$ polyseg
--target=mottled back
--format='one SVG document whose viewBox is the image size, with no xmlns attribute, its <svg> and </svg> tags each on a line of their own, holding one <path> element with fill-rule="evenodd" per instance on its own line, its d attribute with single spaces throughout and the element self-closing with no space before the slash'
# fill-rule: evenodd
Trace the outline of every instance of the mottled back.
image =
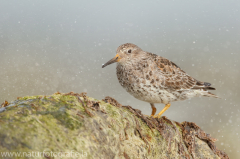
<svg viewBox="0 0 240 159">
<path fill-rule="evenodd" d="M 193 89 L 215 89 L 213 88 L 208 86 L 212 85 L 210 83 L 202 82 L 199 81 L 195 79 L 182 70 L 181 68 L 174 63 L 167 59 L 157 55 L 156 54 L 148 53 L 151 57 L 154 62 L 158 68 L 161 74 L 163 74 L 165 77 L 165 82 L 164 84 L 165 88 L 176 90 Z"/>
</svg>

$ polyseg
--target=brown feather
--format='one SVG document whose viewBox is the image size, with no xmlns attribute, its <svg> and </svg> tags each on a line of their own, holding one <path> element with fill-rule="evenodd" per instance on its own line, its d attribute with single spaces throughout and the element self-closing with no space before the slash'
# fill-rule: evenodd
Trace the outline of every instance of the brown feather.
<svg viewBox="0 0 240 159">
<path fill-rule="evenodd" d="M 211 85 L 211 84 L 207 82 L 202 82 L 197 80 L 190 76 L 178 66 L 176 64 L 169 60 L 160 56 L 154 55 L 156 54 L 149 53 L 152 57 L 152 62 L 153 60 L 161 73 L 166 75 L 166 73 L 168 77 L 167 80 L 169 81 L 166 81 L 164 86 L 167 88 L 174 89 L 174 90 L 185 89 L 198 89 L 211 90 L 215 90 L 215 88 L 214 87 L 210 87 Z M 171 81 L 176 81 L 174 82 L 169 82 Z"/>
</svg>

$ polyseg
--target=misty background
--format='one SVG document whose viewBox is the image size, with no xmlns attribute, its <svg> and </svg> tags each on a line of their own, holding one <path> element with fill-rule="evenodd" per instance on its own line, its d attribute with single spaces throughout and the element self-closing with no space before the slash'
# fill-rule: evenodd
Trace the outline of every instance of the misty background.
<svg viewBox="0 0 240 159">
<path fill-rule="evenodd" d="M 213 137 L 219 139 L 216 143 L 218 148 L 226 152 L 230 158 L 240 158 L 239 138 L 240 134 L 240 95 L 239 75 L 240 61 L 240 1 L 236 0 L 222 1 L 217 0 L 205 1 L 196 0 L 188 1 L 142 1 L 59 1 L 55 0 L 49 1 L 45 0 L 40 1 L 28 0 L 24 1 L 1 1 L 0 10 L 0 104 L 5 100 L 11 101 L 23 96 L 44 95 L 50 95 L 58 91 L 65 93 L 72 91 L 77 93 L 86 92 L 93 98 L 102 99 L 106 96 L 111 96 L 124 105 L 128 105 L 141 110 L 144 114 L 151 115 L 151 109 L 150 104 L 137 100 L 126 92 L 119 84 L 116 75 L 116 63 L 103 69 L 100 66 L 115 56 L 117 47 L 122 44 L 129 42 L 137 45 L 144 50 L 167 58 L 175 63 L 190 75 L 201 81 L 210 82 L 217 90 L 211 92 L 221 97 L 220 99 L 202 97 L 184 101 L 174 102 L 164 115 L 173 120 L 180 122 L 187 121 L 194 122 Z M 156 104 L 157 113 L 163 108 L 164 104 Z"/>
</svg>

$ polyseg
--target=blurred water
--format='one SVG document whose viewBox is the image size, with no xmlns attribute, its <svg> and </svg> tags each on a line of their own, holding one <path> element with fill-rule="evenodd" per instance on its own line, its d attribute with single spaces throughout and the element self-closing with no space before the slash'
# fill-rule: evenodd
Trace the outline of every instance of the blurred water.
<svg viewBox="0 0 240 159">
<path fill-rule="evenodd" d="M 149 104 L 138 100 L 128 94 L 120 85 L 116 77 L 115 63 L 103 69 L 100 66 L 114 56 L 119 45 L 128 42 L 136 44 L 144 50 L 163 56 L 173 61 L 189 74 L 201 81 L 209 82 L 218 89 L 213 92 L 223 99 L 200 98 L 179 102 L 172 103 L 172 107 L 163 114 L 169 118 L 180 122 L 185 121 L 195 122 L 208 133 L 218 139 L 217 144 L 218 148 L 225 151 L 232 158 L 240 158 L 239 146 L 240 120 L 239 96 L 240 90 L 239 82 L 240 78 L 239 70 L 240 66 L 240 20 L 239 15 L 240 1 L 199 1 L 195 0 L 191 1 L 122 1 L 118 3 L 114 1 L 44 1 L 2 1 L 0 7 L 0 84 L 0 102 L 15 100 L 18 96 L 35 95 L 49 95 L 57 91 L 64 92 L 88 92 L 88 95 L 100 99 L 109 96 L 113 97 L 121 103 L 141 110 L 146 114 L 151 114 L 151 108 Z M 157 108 L 159 112 L 165 105 L 158 104 Z"/>
</svg>

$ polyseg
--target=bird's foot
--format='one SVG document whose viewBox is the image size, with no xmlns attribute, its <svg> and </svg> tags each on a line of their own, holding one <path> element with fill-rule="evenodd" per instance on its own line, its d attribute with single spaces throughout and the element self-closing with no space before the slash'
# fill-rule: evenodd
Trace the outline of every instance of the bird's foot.
<svg viewBox="0 0 240 159">
<path fill-rule="evenodd" d="M 151 117 L 156 118 L 160 118 L 162 116 L 155 115 L 151 115 Z"/>
<path fill-rule="evenodd" d="M 163 113 L 170 107 L 170 104 L 166 104 L 162 111 L 157 114 L 158 115 L 152 115 L 154 114 L 150 115 L 154 118 L 160 118 Z"/>
</svg>

